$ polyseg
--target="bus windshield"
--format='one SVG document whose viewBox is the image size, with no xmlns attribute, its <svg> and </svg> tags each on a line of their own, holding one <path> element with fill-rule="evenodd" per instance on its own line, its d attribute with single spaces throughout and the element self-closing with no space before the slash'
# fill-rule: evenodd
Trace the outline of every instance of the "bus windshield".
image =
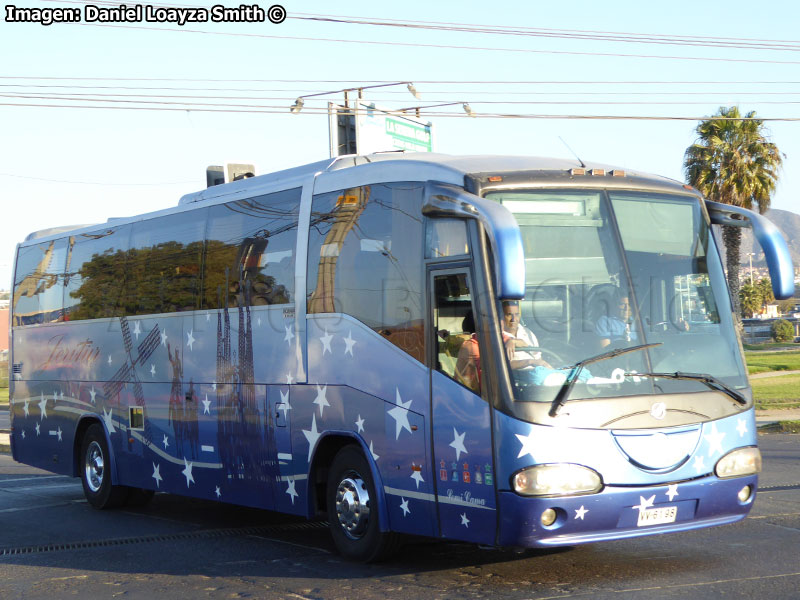
<svg viewBox="0 0 800 600">
<path fill-rule="evenodd" d="M 698 379 L 655 377 L 655 373 L 707 374 L 731 390 L 746 388 L 747 382 L 739 345 L 731 319 L 730 302 L 719 257 L 698 200 L 695 196 L 595 189 L 591 190 L 545 190 L 488 192 L 486 198 L 500 202 L 514 214 L 521 229 L 526 265 L 525 296 L 523 300 L 503 303 L 503 335 L 516 401 L 552 402 L 570 374 L 577 378 L 569 393 L 569 399 L 708 391 L 708 386 Z M 611 350 L 644 346 L 636 351 L 620 353 L 586 365 L 579 373 L 570 367 Z"/>
</svg>

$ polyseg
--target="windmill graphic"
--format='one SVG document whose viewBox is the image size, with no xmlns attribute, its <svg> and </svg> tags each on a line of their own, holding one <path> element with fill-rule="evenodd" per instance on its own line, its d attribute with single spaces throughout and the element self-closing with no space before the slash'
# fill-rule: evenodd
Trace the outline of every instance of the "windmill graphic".
<svg viewBox="0 0 800 600">
<path fill-rule="evenodd" d="M 133 342 L 127 318 L 123 315 L 120 319 L 121 330 L 126 353 L 126 362 L 118 370 L 110 380 L 104 384 L 103 391 L 107 400 L 118 395 L 123 386 L 128 383 L 132 384 L 136 404 L 143 409 L 144 434 L 145 444 L 149 446 L 152 440 L 150 423 L 148 418 L 142 386 L 136 371 L 136 366 L 144 364 L 150 357 L 159 345 L 160 335 L 158 324 L 155 324 L 153 328 L 136 349 L 136 357 L 133 353 Z"/>
</svg>

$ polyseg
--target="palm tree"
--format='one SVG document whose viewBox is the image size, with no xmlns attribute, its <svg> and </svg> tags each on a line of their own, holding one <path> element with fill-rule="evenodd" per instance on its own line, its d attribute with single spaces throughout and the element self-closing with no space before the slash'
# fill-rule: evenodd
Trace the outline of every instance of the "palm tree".
<svg viewBox="0 0 800 600">
<path fill-rule="evenodd" d="M 757 119 L 753 110 L 742 117 L 737 106 L 727 108 L 721 106 L 716 115 L 699 122 L 696 128 L 697 141 L 685 151 L 684 168 L 687 181 L 707 198 L 713 201 L 751 209 L 755 206 L 761 214 L 769 208 L 771 196 L 775 189 L 779 170 L 782 165 L 782 156 L 776 145 L 768 140 L 763 120 Z M 739 276 L 741 229 L 733 226 L 723 226 L 723 241 L 726 248 L 727 277 L 734 306 L 734 314 L 739 316 Z"/>
</svg>

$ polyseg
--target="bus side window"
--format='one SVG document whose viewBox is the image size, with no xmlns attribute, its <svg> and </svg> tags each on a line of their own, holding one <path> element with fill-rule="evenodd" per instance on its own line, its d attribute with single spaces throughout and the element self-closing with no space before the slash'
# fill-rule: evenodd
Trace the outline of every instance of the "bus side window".
<svg viewBox="0 0 800 600">
<path fill-rule="evenodd" d="M 466 273 L 451 273 L 443 275 L 434 275 L 433 326 L 436 338 L 436 369 L 479 394 L 481 370 L 477 338 L 475 334 L 474 314 L 471 301 L 470 289 Z"/>
<path fill-rule="evenodd" d="M 63 289 L 64 273 L 67 250 L 67 243 L 65 239 L 59 239 L 20 249 L 17 262 L 13 301 L 14 305 L 14 325 L 24 325 L 63 321 Z"/>
</svg>

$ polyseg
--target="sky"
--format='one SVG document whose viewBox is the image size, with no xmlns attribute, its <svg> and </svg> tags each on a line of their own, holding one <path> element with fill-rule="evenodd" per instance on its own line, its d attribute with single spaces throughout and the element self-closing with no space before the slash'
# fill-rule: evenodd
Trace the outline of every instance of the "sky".
<svg viewBox="0 0 800 600">
<path fill-rule="evenodd" d="M 261 174 L 329 158 L 327 102 L 343 102 L 343 88 L 412 81 L 421 98 L 416 100 L 403 85 L 364 89 L 364 98 L 390 109 L 449 104 L 420 110 L 434 125 L 434 151 L 452 154 L 509 154 L 583 159 L 683 180 L 683 157 L 699 118 L 710 116 L 721 106 L 739 105 L 742 112 L 755 111 L 786 158 L 771 206 L 800 213 L 800 43 L 798 9 L 793 0 L 762 4 L 739 0 L 720 3 L 674 0 L 670 5 L 622 1 L 521 2 L 417 1 L 400 3 L 281 0 L 287 16 L 283 22 L 235 23 L 86 23 L 51 24 L 8 22 L 7 3 L 0 25 L 0 185 L 5 215 L 0 220 L 0 289 L 10 289 L 15 245 L 32 231 L 62 225 L 97 223 L 176 205 L 183 194 L 204 189 L 206 166 L 234 162 L 252 163 Z M 13 6 L 30 8 L 85 8 L 87 1 L 21 1 Z M 288 112 L 297 96 L 333 92 L 309 97 L 299 115 Z M 150 4 L 159 7 L 211 7 L 213 3 L 175 3 Z M 476 116 L 470 118 L 460 106 L 467 101 Z M 96 6 L 119 6 L 114 3 L 92 2 Z"/>
</svg>

